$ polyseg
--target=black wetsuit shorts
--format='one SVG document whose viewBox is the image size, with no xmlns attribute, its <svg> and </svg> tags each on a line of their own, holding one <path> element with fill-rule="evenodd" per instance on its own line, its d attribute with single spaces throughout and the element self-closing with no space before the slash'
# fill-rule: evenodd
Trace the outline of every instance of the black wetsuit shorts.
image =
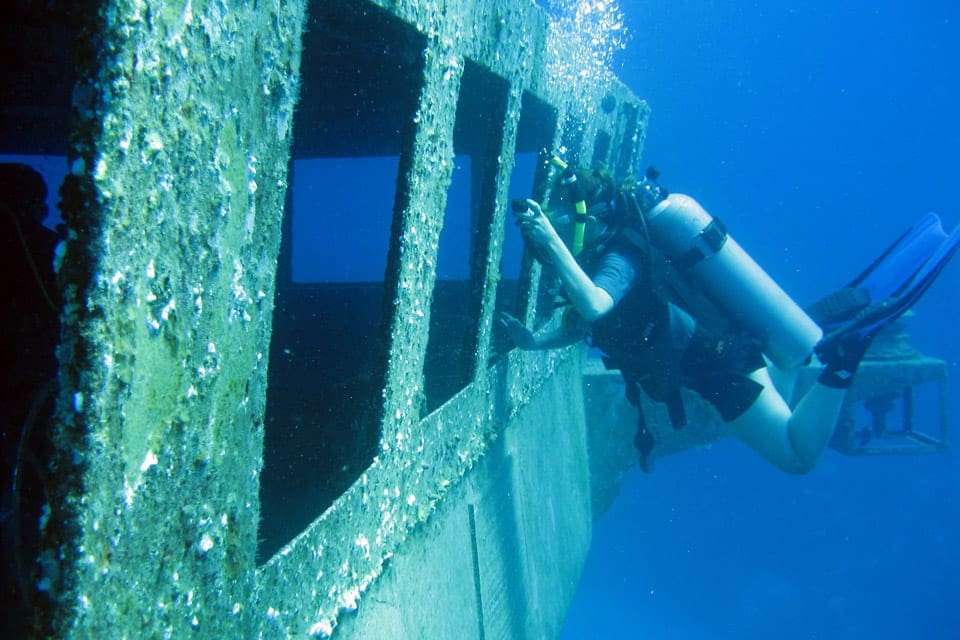
<svg viewBox="0 0 960 640">
<path fill-rule="evenodd" d="M 729 422 L 743 415 L 756 400 L 763 389 L 763 385 L 749 378 L 749 374 L 766 366 L 760 347 L 754 340 L 744 336 L 727 336 L 719 337 L 698 329 L 692 337 L 681 359 L 680 368 L 684 386 L 695 391 L 716 408 L 725 422 Z"/>
</svg>

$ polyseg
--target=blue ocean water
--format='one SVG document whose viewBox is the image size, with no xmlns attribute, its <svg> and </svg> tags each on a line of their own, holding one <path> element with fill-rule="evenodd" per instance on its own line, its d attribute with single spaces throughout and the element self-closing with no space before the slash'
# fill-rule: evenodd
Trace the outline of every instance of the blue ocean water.
<svg viewBox="0 0 960 640">
<path fill-rule="evenodd" d="M 660 167 L 664 185 L 698 198 L 796 299 L 805 304 L 854 276 L 913 220 L 928 210 L 939 211 L 948 227 L 960 223 L 960 128 L 956 105 L 960 96 L 960 8 L 952 3 L 923 0 L 919 2 L 753 2 L 678 0 L 620 3 L 633 38 L 615 62 L 615 72 L 653 107 L 644 160 Z M 960 466 L 956 452 L 933 456 L 855 458 L 828 451 L 818 468 L 803 478 L 783 475 L 732 438 L 710 447 L 659 461 L 653 474 L 630 473 L 614 506 L 597 524 L 590 554 L 562 638 L 750 638 L 902 638 L 951 639 L 960 636 L 960 613 L 953 603 L 960 588 Z M 914 346 L 949 363 L 952 433 L 959 432 L 960 342 L 955 319 L 960 312 L 960 261 L 954 261 L 918 306 L 908 324 Z"/>
</svg>

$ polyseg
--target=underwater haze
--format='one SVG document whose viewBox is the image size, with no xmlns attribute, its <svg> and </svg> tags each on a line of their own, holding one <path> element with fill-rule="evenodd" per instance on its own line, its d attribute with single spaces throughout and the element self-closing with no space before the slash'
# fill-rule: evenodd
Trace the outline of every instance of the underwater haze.
<svg viewBox="0 0 960 640">
<path fill-rule="evenodd" d="M 848 281 L 919 215 L 937 210 L 950 228 L 960 222 L 960 121 L 956 118 L 960 87 L 960 10 L 953 2 L 880 2 L 679 0 L 670 2 L 625 1 L 620 4 L 631 37 L 612 69 L 653 108 L 643 160 L 657 165 L 668 188 L 692 195 L 726 222 L 732 234 L 802 305 Z M 955 450 L 945 455 L 846 457 L 830 450 L 812 474 L 788 477 L 730 438 L 711 447 L 660 460 L 652 474 L 630 473 L 614 506 L 597 524 L 589 558 L 562 637 L 673 639 L 944 639 L 960 638 L 960 613 L 955 604 L 960 588 L 960 468 Z M 916 308 L 907 325 L 915 347 L 948 363 L 952 431 L 957 434 L 960 391 L 960 347 L 956 319 L 960 312 L 960 261 L 954 261 Z"/>
</svg>

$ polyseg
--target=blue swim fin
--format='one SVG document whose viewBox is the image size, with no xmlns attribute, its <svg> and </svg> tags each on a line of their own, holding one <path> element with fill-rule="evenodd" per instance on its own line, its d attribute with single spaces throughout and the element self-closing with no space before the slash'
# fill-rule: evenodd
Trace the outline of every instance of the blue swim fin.
<svg viewBox="0 0 960 640">
<path fill-rule="evenodd" d="M 940 274 L 960 247 L 960 225 L 949 234 L 944 233 L 939 217 L 930 212 L 902 236 L 862 273 L 841 291 L 855 291 L 859 296 L 843 318 L 839 313 L 820 323 L 826 334 L 814 350 L 827 368 L 820 381 L 829 386 L 847 387 L 872 338 L 883 328 L 900 317 L 918 301 Z M 835 305 L 831 310 L 836 312 L 840 305 Z"/>
<path fill-rule="evenodd" d="M 884 326 L 897 319 L 917 302 L 941 273 L 960 246 L 960 224 L 948 235 L 944 233 L 937 218 L 936 229 L 943 237 L 939 243 L 915 271 L 910 279 L 899 286 L 891 286 L 896 283 L 891 279 L 884 281 L 884 287 L 877 287 L 878 295 L 888 294 L 885 298 L 878 298 L 854 317 L 850 322 L 836 330 L 844 332 L 856 331 L 863 338 L 872 336 Z M 919 260 L 919 254 L 904 256 L 912 260 Z M 934 234 L 925 234 L 932 238 Z"/>
<path fill-rule="evenodd" d="M 890 246 L 869 267 L 847 286 L 864 288 L 870 293 L 872 301 L 878 302 L 892 296 L 901 294 L 936 250 L 949 236 L 944 232 L 939 216 L 931 211 L 925 215 Z"/>
<path fill-rule="evenodd" d="M 916 280 L 920 272 L 948 237 L 943 230 L 939 215 L 931 212 L 922 217 L 896 240 L 871 264 L 861 273 L 844 287 L 830 294 L 807 308 L 807 312 L 823 329 L 825 333 L 829 333 L 845 325 L 872 304 L 881 303 L 889 298 L 903 295 Z"/>
</svg>

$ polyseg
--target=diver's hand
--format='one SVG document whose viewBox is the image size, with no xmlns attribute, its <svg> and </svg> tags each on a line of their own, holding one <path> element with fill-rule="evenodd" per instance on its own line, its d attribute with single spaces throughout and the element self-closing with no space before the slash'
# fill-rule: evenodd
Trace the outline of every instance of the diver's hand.
<svg viewBox="0 0 960 640">
<path fill-rule="evenodd" d="M 533 246 L 538 256 L 542 258 L 552 259 L 556 253 L 556 246 L 564 244 L 548 218 L 543 212 L 539 203 L 531 199 L 526 199 L 527 207 L 526 211 L 514 212 L 516 223 L 520 228 L 524 240 Z"/>
<path fill-rule="evenodd" d="M 526 350 L 530 350 L 536 348 L 536 341 L 532 332 L 524 326 L 520 320 L 505 312 L 498 312 L 497 317 L 498 321 L 506 330 L 512 342 L 519 348 Z"/>
</svg>

